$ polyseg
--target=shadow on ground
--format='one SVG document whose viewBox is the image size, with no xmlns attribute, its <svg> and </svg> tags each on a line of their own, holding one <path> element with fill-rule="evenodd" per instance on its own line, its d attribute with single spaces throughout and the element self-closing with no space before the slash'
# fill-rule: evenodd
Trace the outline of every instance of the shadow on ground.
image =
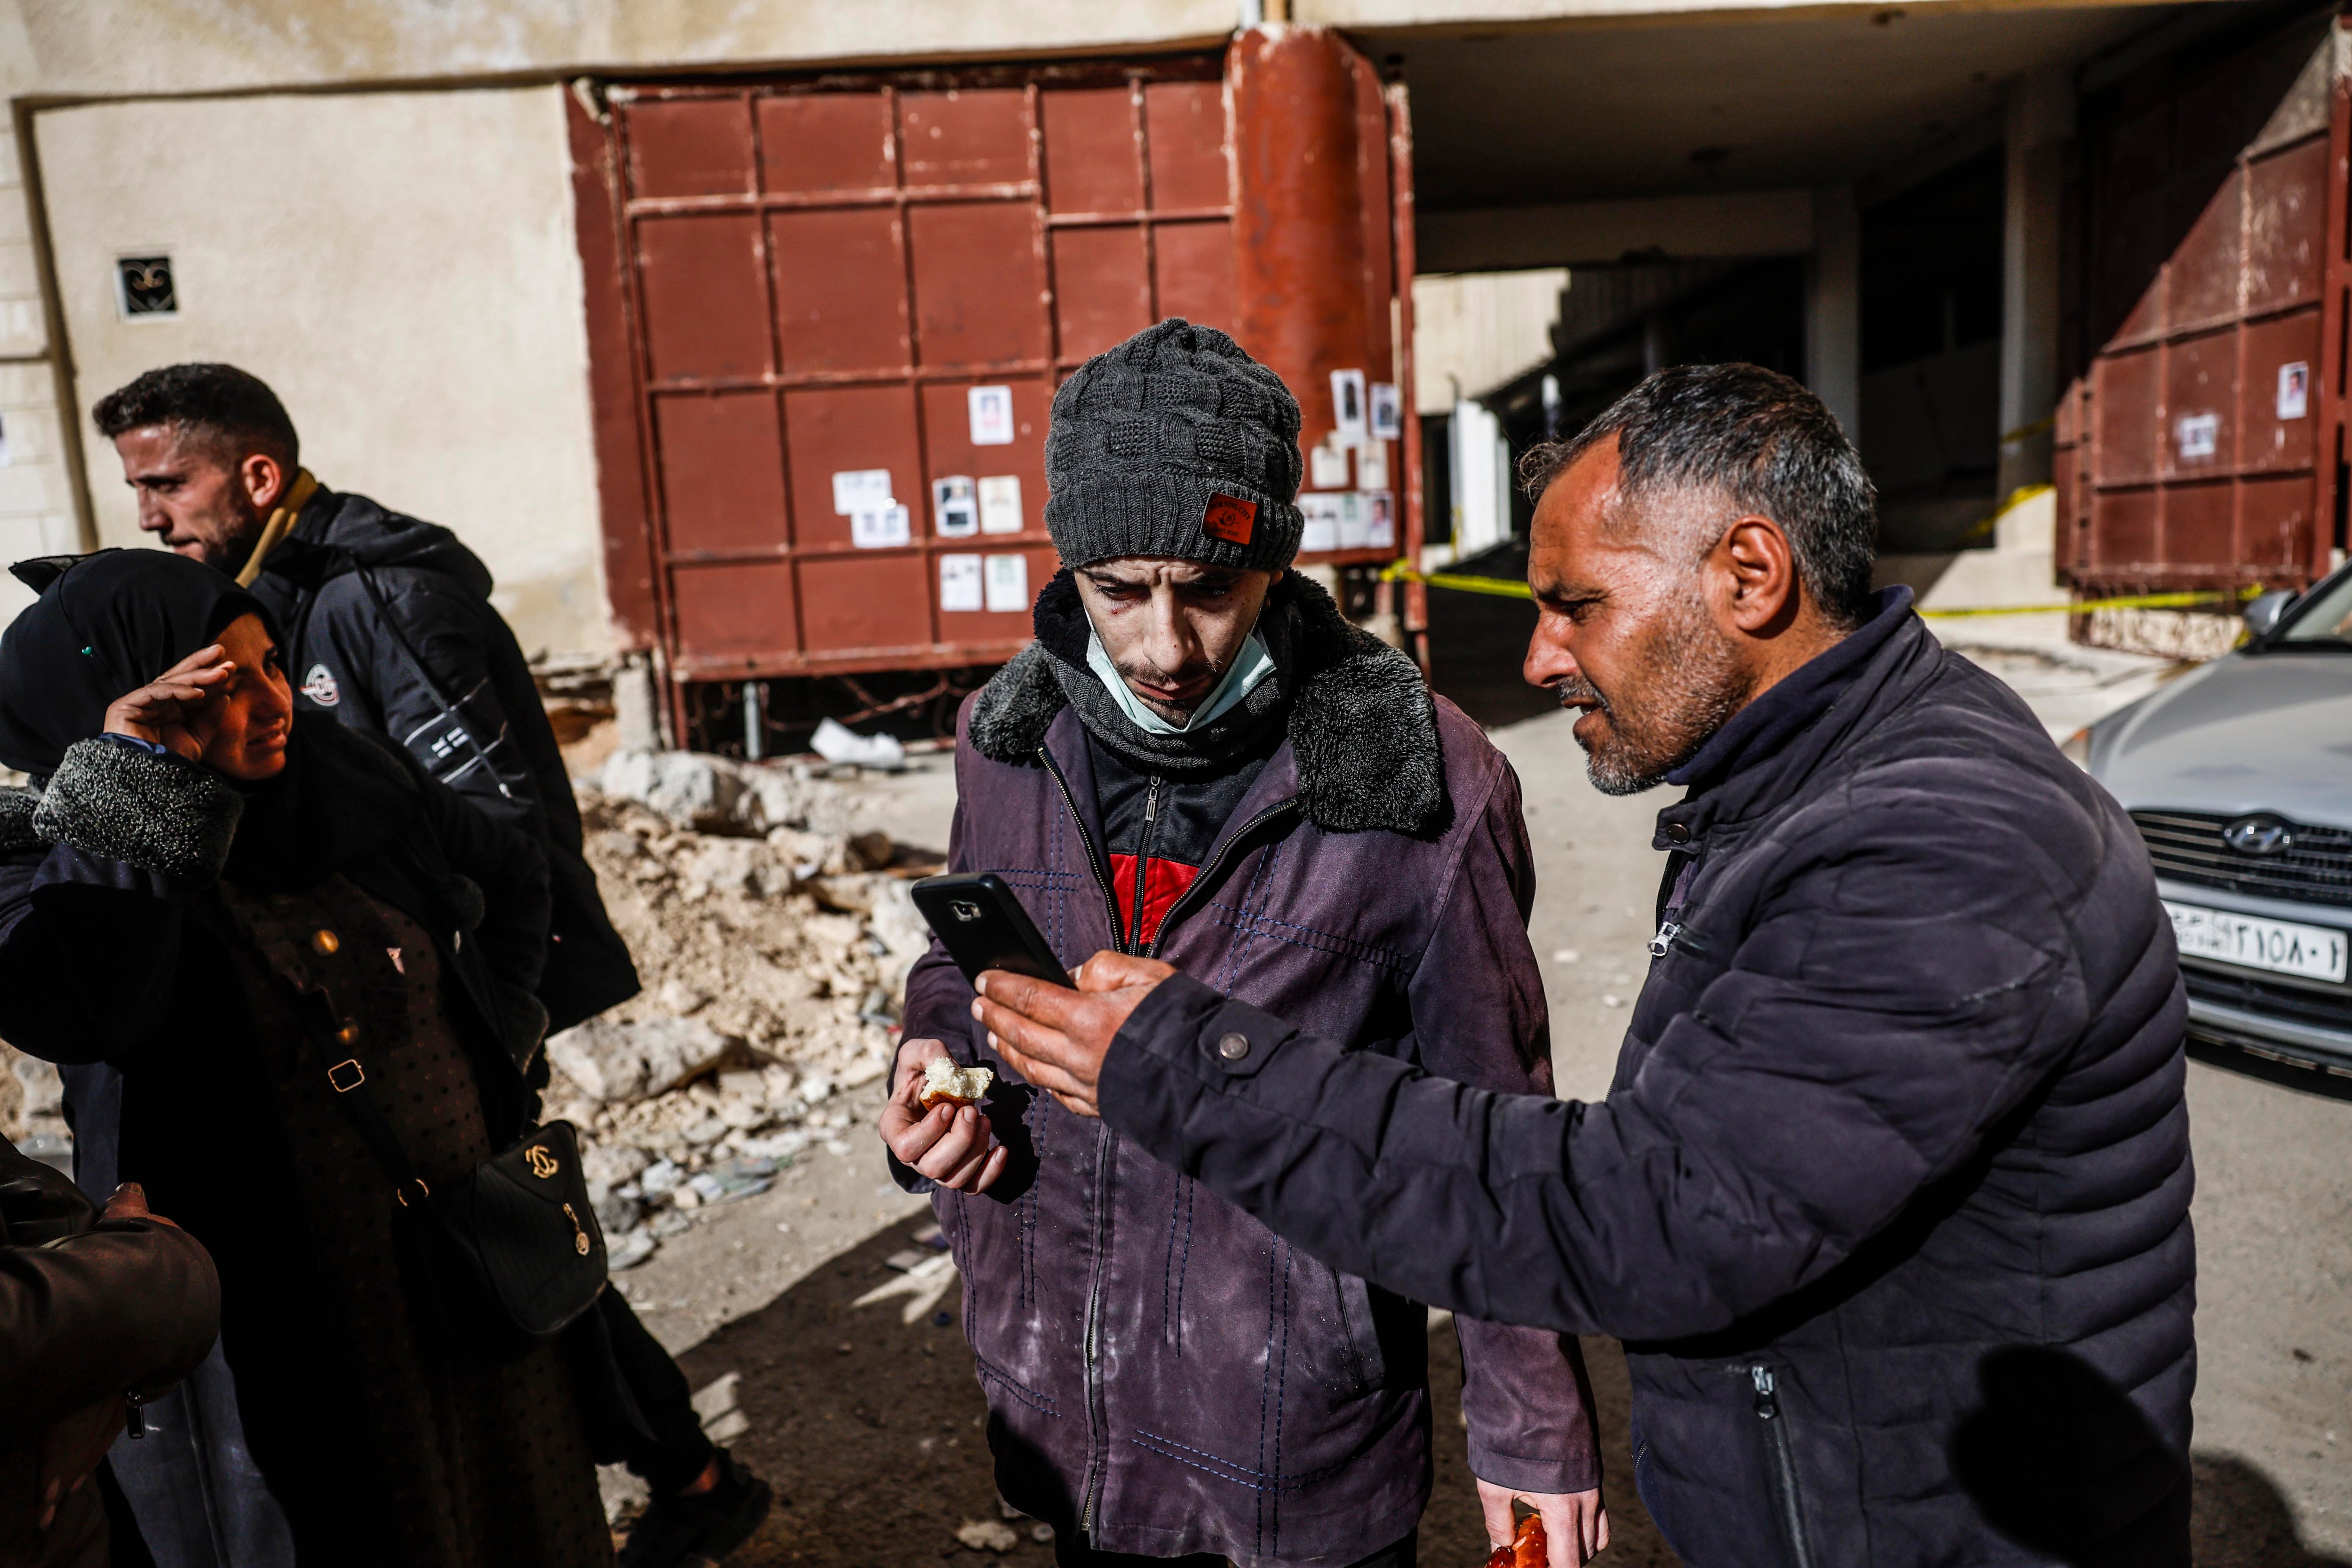
<svg viewBox="0 0 2352 1568">
<path fill-rule="evenodd" d="M 2195 1493 L 2191 1526 L 2195 1568 L 2352 1568 L 2343 1558 L 2313 1551 L 2303 1544 L 2288 1504 L 2277 1487 L 2257 1468 L 2239 1458 L 2227 1455 L 2192 1454 Z"/>
<path fill-rule="evenodd" d="M 903 1296 L 862 1310 L 850 1303 L 894 1275 L 883 1260 L 906 1247 L 926 1221 L 918 1215 L 835 1258 L 762 1310 L 728 1325 L 679 1358 L 696 1387 L 740 1371 L 740 1403 L 751 1426 L 734 1449 L 791 1498 L 731 1563 L 737 1568 L 793 1564 L 835 1568 L 971 1568 L 1000 1560 L 1010 1568 L 1051 1563 L 1051 1547 L 1030 1539 L 1028 1521 L 1014 1521 L 1019 1543 L 1003 1556 L 961 1547 L 954 1533 L 963 1522 L 1001 1518 L 982 1426 L 983 1406 L 962 1338 L 955 1290 L 911 1326 L 902 1321 Z M 1421 1561 L 1428 1568 L 1478 1568 L 1488 1551 L 1464 1454 L 1459 1411 L 1459 1363 L 1453 1330 L 1433 1332 L 1431 1362 L 1439 1435 L 1435 1500 L 1423 1525 Z M 1612 1341 L 1587 1341 L 1592 1383 L 1599 1398 L 1615 1544 L 1602 1561 L 1615 1568 L 1670 1568 L 1674 1562 L 1630 1491 L 1624 1363 Z"/>
<path fill-rule="evenodd" d="M 835 1257 L 762 1310 L 729 1324 L 679 1358 L 696 1387 L 740 1372 L 740 1401 L 751 1429 L 734 1441 L 736 1451 L 787 1495 L 754 1541 L 730 1561 L 738 1568 L 929 1568 L 1051 1563 L 1051 1546 L 1031 1539 L 1029 1521 L 1013 1521 L 1018 1542 L 1003 1555 L 963 1547 L 954 1533 L 964 1522 L 1002 1520 L 982 1433 L 983 1406 L 961 1334 L 954 1289 L 910 1325 L 903 1321 L 904 1295 L 856 1309 L 856 1298 L 899 1277 L 884 1260 L 908 1248 L 928 1220 L 918 1214 Z M 2286 1499 L 2260 1470 L 2229 1455 L 2195 1457 L 2194 1562 L 2198 1568 L 2352 1568 L 2302 1546 Z M 1423 1526 L 1424 1568 L 1478 1568 L 1487 1550 L 1460 1436 L 1458 1352 L 1451 1327 L 1432 1333 L 1430 1361 L 1439 1436 L 1434 1498 Z M 1614 1544 L 1600 1561 L 1610 1568 L 1672 1568 L 1675 1562 L 1630 1489 L 1626 1367 L 1614 1341 L 1588 1338 L 1584 1345 L 1600 1413 Z"/>
</svg>

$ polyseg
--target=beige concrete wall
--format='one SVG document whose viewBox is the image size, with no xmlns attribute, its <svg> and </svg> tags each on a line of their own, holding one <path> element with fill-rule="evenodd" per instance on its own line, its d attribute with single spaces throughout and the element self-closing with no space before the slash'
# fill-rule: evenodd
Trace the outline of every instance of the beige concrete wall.
<svg viewBox="0 0 2352 1568">
<path fill-rule="evenodd" d="M 33 555 L 70 552 L 81 547 L 70 476 L 58 422 L 56 376 L 51 359 L 56 343 L 44 310 L 33 237 L 33 216 L 22 176 L 21 156 L 12 122 L 0 118 L 0 565 Z M 31 51 L 16 17 L 0 5 L 0 96 L 13 97 L 30 87 Z M 0 625 L 33 597 L 12 579 L 0 575 Z"/>
<path fill-rule="evenodd" d="M 728 4 L 701 0 L 0 0 L 20 21 L 40 92 L 81 94 L 183 93 L 302 84 L 379 82 L 511 72 L 1051 52 L 1212 39 L 1230 32 L 1237 14 L 1234 0 L 771 0 Z"/>
<path fill-rule="evenodd" d="M 1413 287 L 1415 400 L 1423 416 L 1448 414 L 1457 398 L 1475 398 L 1551 357 L 1550 331 L 1559 320 L 1560 294 L 1570 286 L 1570 273 L 1565 268 L 1416 277 Z"/>
<path fill-rule="evenodd" d="M 535 89 L 143 101 L 44 110 L 35 127 L 81 418 L 96 398 L 150 366 L 194 360 L 227 360 L 263 376 L 284 399 L 302 436 L 304 462 L 326 483 L 456 529 L 499 578 L 498 602 L 528 651 L 598 652 L 613 646 L 599 573 L 597 483 L 591 439 L 582 279 L 571 210 L 562 89 Z M 173 255 L 181 307 L 176 320 L 120 320 L 111 282 L 115 255 L 149 245 Z M 134 508 L 110 444 L 91 437 L 87 460 L 101 542 L 138 543 Z"/>
</svg>

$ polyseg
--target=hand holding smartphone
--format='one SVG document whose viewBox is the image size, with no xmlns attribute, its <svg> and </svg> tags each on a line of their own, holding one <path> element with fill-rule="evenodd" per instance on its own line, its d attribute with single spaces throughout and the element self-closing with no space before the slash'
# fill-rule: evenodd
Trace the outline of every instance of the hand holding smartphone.
<svg viewBox="0 0 2352 1568">
<path fill-rule="evenodd" d="M 1030 918 L 1011 886 L 996 872 L 939 875 L 917 881 L 911 889 L 913 901 L 968 981 L 975 982 L 982 972 L 995 968 L 1068 987 L 1069 975 Z"/>
</svg>

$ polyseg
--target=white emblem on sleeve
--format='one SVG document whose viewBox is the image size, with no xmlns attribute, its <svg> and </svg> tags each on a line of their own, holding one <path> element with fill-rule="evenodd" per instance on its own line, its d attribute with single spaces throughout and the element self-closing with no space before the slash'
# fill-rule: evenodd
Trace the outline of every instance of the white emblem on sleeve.
<svg viewBox="0 0 2352 1568">
<path fill-rule="evenodd" d="M 332 707 L 340 703 L 340 690 L 335 679 L 324 664 L 314 664 L 307 673 L 299 689 L 304 696 L 319 706 Z"/>
</svg>

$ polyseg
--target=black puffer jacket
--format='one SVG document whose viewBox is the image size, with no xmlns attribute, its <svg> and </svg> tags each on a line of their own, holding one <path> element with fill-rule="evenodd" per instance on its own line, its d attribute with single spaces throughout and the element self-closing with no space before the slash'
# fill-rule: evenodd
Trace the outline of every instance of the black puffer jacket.
<svg viewBox="0 0 2352 1568">
<path fill-rule="evenodd" d="M 2181 993 L 2173 942 L 2141 842 L 2119 807 L 2058 752 L 2012 693 L 1937 643 L 1899 596 L 1836 651 L 1806 710 L 1762 700 L 1724 732 L 1723 768 L 1660 816 L 1673 904 L 1607 1100 L 1592 1105 L 1494 1095 L 1435 1079 L 1381 1053 L 1342 1051 L 1185 977 L 1160 987 L 1132 1016 L 1106 1060 L 1100 1102 L 1108 1121 L 1327 1263 L 1410 1296 L 1492 1319 L 1622 1337 L 1635 1381 L 1636 1483 L 1674 1547 L 1693 1568 L 2085 1562 L 2185 1564 L 2194 1279 Z"/>
<path fill-rule="evenodd" d="M 293 532 L 268 553 L 252 592 L 273 610 L 287 637 L 286 663 L 300 710 L 321 713 L 395 741 L 429 773 L 495 817 L 531 832 L 548 854 L 556 911 L 541 994 L 559 1030 L 634 995 L 640 986 L 626 947 L 609 922 L 582 850 L 582 824 L 560 750 L 521 647 L 488 599 L 494 582 L 486 565 L 446 528 L 386 510 L 368 498 L 320 489 L 305 504 Z"/>
</svg>

